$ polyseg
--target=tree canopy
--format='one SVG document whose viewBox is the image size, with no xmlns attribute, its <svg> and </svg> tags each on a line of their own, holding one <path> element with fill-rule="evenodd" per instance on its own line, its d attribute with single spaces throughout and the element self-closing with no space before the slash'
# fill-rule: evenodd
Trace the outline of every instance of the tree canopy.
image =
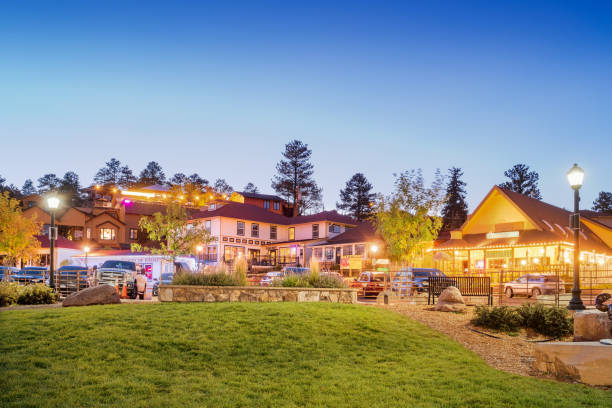
<svg viewBox="0 0 612 408">
<path fill-rule="evenodd" d="M 425 249 L 437 236 L 442 224 L 441 218 L 438 214 L 444 201 L 444 180 L 439 171 L 435 173 L 434 179 L 430 187 L 426 187 L 421 169 L 405 171 L 395 176 L 394 191 L 391 195 L 384 197 L 379 197 L 376 207 L 375 220 L 377 229 L 387 245 L 387 251 L 391 259 L 398 264 L 408 264 L 418 257 L 423 256 Z"/>
<path fill-rule="evenodd" d="M 530 171 L 530 166 L 523 164 L 515 164 L 512 168 L 505 171 L 504 175 L 511 180 L 499 184 L 500 188 L 516 192 L 526 196 L 540 200 L 542 199 L 538 184 L 539 180 L 539 174 L 534 171 Z"/>
<path fill-rule="evenodd" d="M 23 196 L 27 196 L 35 194 L 37 194 L 37 191 L 31 179 L 26 179 L 21 190 L 21 192 Z"/>
<path fill-rule="evenodd" d="M 310 160 L 311 160 L 312 151 L 308 148 L 308 145 L 298 140 L 293 140 L 285 145 L 285 149 L 282 155 L 284 159 L 281 159 L 276 166 L 277 173 L 272 180 L 272 188 L 280 195 L 295 206 L 298 205 L 298 213 L 302 214 L 309 209 L 317 209 L 321 206 L 322 194 L 322 190 L 313 179 L 314 167 Z"/>
<path fill-rule="evenodd" d="M 345 188 L 340 190 L 340 202 L 336 202 L 336 207 L 340 210 L 351 215 L 358 220 L 364 220 L 370 217 L 373 211 L 373 205 L 376 199 L 376 194 L 371 192 L 373 186 L 362 173 L 355 173 L 346 183 Z"/>
<path fill-rule="evenodd" d="M 251 182 L 250 182 L 244 187 L 243 191 L 249 193 L 258 193 L 258 188 Z"/>
<path fill-rule="evenodd" d="M 612 214 L 612 192 L 601 191 L 598 196 L 596 200 L 594 200 L 592 209 L 595 211 L 604 212 L 602 213 Z"/>
<path fill-rule="evenodd" d="M 139 176 L 138 183 L 141 186 L 156 185 L 160 185 L 165 184 L 166 180 L 166 176 L 162 169 L 161 165 L 155 161 L 150 161 L 147 165 L 141 172 Z"/>
<path fill-rule="evenodd" d="M 39 233 L 41 228 L 40 223 L 36 222 L 35 218 L 24 217 L 18 200 L 10 197 L 9 192 L 4 192 L 0 194 L 0 253 L 4 254 L 3 265 L 14 265 L 22 259 L 34 259 L 37 255 L 37 251 L 40 247 L 40 243 L 36 237 Z"/>
<path fill-rule="evenodd" d="M 225 179 L 216 179 L 214 185 L 214 190 L 219 194 L 223 194 L 230 195 L 234 191 L 232 187 L 227 183 Z"/>
<path fill-rule="evenodd" d="M 38 179 L 38 190 L 39 194 L 43 194 L 52 191 L 57 191 L 63 182 L 54 174 L 49 173 L 44 175 Z"/>
<path fill-rule="evenodd" d="M 98 170 L 98 171 L 94 177 L 94 183 L 106 186 L 116 185 L 125 188 L 129 188 L 137 181 L 131 169 L 126 165 L 121 165 L 121 162 L 115 158 L 111 158 L 108 162 L 105 163 L 105 166 Z"/>
<path fill-rule="evenodd" d="M 467 204 L 465 200 L 466 196 L 466 191 L 465 189 L 466 183 L 460 179 L 463 175 L 463 171 L 459 168 L 453 167 L 450 168 L 446 190 L 446 199 L 442 211 L 443 223 L 442 230 L 447 231 L 454 230 L 460 228 L 467 218 L 468 212 Z"/>
</svg>

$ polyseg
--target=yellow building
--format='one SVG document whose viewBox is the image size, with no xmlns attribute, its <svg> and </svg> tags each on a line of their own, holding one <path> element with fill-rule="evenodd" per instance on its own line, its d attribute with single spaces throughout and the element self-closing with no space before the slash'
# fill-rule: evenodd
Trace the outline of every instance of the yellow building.
<svg viewBox="0 0 612 408">
<path fill-rule="evenodd" d="M 514 192 L 505 190 L 495 185 L 459 230 L 451 232 L 450 239 L 437 243 L 433 249 L 436 266 L 443 271 L 468 273 L 489 270 L 514 269 L 542 269 L 554 265 L 567 265 L 573 263 L 573 231 L 569 226 L 570 212 L 566 210 Z M 581 215 L 580 246 L 580 259 L 582 264 L 612 269 L 612 230 L 605 215 L 589 211 Z"/>
</svg>

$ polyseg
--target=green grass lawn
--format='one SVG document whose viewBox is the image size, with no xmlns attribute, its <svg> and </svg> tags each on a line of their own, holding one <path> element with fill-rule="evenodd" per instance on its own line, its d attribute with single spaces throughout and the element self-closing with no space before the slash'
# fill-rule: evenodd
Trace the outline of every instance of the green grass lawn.
<svg viewBox="0 0 612 408">
<path fill-rule="evenodd" d="M 557 407 L 612 406 L 612 392 L 576 385 L 516 376 L 490 368 L 479 357 L 443 335 L 405 317 L 383 309 L 351 305 L 276 303 L 262 304 L 198 303 L 193 304 L 121 305 L 61 309 L 27 310 L 0 312 L 0 406 L 144 406 L 149 407 L 200 406 L 290 407 L 294 406 L 359 407 L 383 406 L 388 407 Z"/>
</svg>

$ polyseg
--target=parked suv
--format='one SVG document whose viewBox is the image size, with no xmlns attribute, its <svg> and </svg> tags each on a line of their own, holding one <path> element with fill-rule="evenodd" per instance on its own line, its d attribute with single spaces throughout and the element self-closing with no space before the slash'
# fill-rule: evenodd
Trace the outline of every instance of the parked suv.
<svg viewBox="0 0 612 408">
<path fill-rule="evenodd" d="M 101 284 L 107 284 L 114 286 L 117 281 L 120 293 L 123 288 L 124 280 L 126 283 L 128 297 L 135 297 L 136 293 L 135 288 L 136 266 L 135 262 L 111 260 L 109 260 L 104 262 L 98 270 L 98 282 Z"/>
<path fill-rule="evenodd" d="M 362 272 L 354 281 L 350 283 L 350 287 L 357 288 L 361 290 L 357 294 L 364 297 L 372 296 L 376 296 L 384 290 L 385 276 L 386 272 L 379 272 L 369 271 L 367 272 Z"/>
<path fill-rule="evenodd" d="M 392 290 L 402 293 L 408 293 L 408 291 L 425 292 L 428 288 L 428 277 L 447 277 L 444 273 L 437 269 L 429 268 L 406 268 L 396 272 L 392 280 Z"/>
<path fill-rule="evenodd" d="M 504 285 L 504 291 L 507 297 L 511 298 L 516 295 L 525 295 L 529 297 L 533 296 L 536 297 L 541 294 L 556 294 L 558 289 L 559 294 L 565 293 L 565 283 L 555 275 L 533 274 L 526 274 L 513 281 L 509 282 Z"/>
</svg>

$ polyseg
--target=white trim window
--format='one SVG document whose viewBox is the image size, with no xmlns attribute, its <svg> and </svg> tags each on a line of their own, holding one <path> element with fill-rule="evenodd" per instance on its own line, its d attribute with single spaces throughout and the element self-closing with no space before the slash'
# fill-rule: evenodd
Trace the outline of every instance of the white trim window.
<svg viewBox="0 0 612 408">
<path fill-rule="evenodd" d="M 237 221 L 237 235 L 242 236 L 246 235 L 245 234 L 245 223 L 242 221 Z"/>
<path fill-rule="evenodd" d="M 319 238 L 319 224 L 313 224 L 312 227 L 312 238 L 315 239 Z"/>
<path fill-rule="evenodd" d="M 251 226 L 251 236 L 254 237 L 258 238 L 259 236 L 259 224 L 255 223 L 252 223 Z"/>
<path fill-rule="evenodd" d="M 100 228 L 100 240 L 115 240 L 116 234 L 116 230 L 113 228 Z"/>
<path fill-rule="evenodd" d="M 277 238 L 277 226 L 275 225 L 271 225 L 270 228 L 270 239 L 272 239 L 276 240 Z"/>
</svg>

